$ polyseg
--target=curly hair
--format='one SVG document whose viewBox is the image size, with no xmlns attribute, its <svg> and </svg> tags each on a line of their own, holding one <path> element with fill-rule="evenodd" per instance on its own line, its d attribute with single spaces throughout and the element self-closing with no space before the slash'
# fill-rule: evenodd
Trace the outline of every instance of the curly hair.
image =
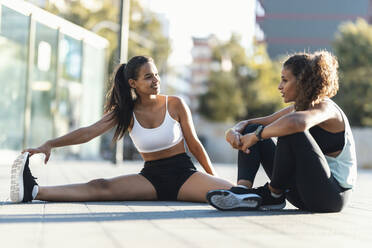
<svg viewBox="0 0 372 248">
<path fill-rule="evenodd" d="M 295 109 L 298 111 L 307 109 L 311 106 L 313 106 L 326 97 L 330 98 L 336 95 L 339 87 L 338 82 L 338 75 L 337 71 L 338 67 L 338 63 L 336 57 L 327 51 L 319 51 L 314 53 L 300 53 L 292 55 L 284 62 L 283 67 L 290 70 L 295 77 L 297 82 L 296 86 L 297 96 L 295 100 Z"/>
</svg>

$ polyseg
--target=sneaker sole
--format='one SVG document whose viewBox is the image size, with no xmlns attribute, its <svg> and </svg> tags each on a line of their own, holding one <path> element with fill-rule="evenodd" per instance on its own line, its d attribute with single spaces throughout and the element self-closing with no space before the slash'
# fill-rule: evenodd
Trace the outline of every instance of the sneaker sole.
<svg viewBox="0 0 372 248">
<path fill-rule="evenodd" d="M 13 203 L 14 202 L 18 203 L 22 201 L 24 196 L 23 173 L 24 169 L 29 153 L 27 152 L 26 152 L 17 157 L 13 164 L 11 168 L 11 178 L 10 195 L 10 199 Z"/>
<path fill-rule="evenodd" d="M 243 210 L 241 211 L 252 210 L 256 210 L 260 206 L 262 199 L 261 197 L 255 194 L 235 194 L 230 191 L 226 190 L 218 190 L 214 191 L 207 192 L 207 199 L 210 205 L 214 207 L 219 210 L 226 211 L 230 211 L 234 210 L 236 211 Z"/>
<path fill-rule="evenodd" d="M 282 204 L 270 205 L 264 205 L 259 207 L 260 210 L 280 210 L 285 208 L 286 204 L 285 200 Z"/>
</svg>

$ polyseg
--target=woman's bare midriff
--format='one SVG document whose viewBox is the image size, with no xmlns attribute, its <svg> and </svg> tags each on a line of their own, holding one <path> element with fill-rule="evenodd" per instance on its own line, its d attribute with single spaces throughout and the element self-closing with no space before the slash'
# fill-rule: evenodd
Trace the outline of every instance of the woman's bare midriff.
<svg viewBox="0 0 372 248">
<path fill-rule="evenodd" d="M 185 153 L 186 151 L 184 145 L 184 140 L 178 143 L 178 144 L 170 148 L 163 150 L 155 152 L 147 153 L 140 153 L 144 161 L 148 161 L 157 160 L 165 158 L 174 156 L 181 153 Z"/>
</svg>

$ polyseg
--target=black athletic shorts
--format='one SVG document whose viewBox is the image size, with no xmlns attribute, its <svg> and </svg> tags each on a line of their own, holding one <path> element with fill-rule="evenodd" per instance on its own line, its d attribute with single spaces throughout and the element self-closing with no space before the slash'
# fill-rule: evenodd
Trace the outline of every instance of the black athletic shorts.
<svg viewBox="0 0 372 248">
<path fill-rule="evenodd" d="M 139 174 L 143 176 L 148 180 L 149 180 L 156 190 L 157 194 L 157 199 L 164 201 L 177 201 L 178 192 L 181 187 L 186 181 L 189 177 L 197 171 L 190 158 L 186 153 L 182 153 L 171 157 L 152 161 L 147 161 L 144 163 L 144 167 Z"/>
</svg>

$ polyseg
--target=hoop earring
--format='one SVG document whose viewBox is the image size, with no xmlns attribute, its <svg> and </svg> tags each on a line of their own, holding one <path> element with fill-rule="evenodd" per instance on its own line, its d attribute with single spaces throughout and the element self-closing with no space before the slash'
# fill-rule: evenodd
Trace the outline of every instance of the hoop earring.
<svg viewBox="0 0 372 248">
<path fill-rule="evenodd" d="M 135 100 L 137 99 L 137 95 L 134 88 L 130 88 L 132 89 L 130 90 L 132 99 Z"/>
</svg>

